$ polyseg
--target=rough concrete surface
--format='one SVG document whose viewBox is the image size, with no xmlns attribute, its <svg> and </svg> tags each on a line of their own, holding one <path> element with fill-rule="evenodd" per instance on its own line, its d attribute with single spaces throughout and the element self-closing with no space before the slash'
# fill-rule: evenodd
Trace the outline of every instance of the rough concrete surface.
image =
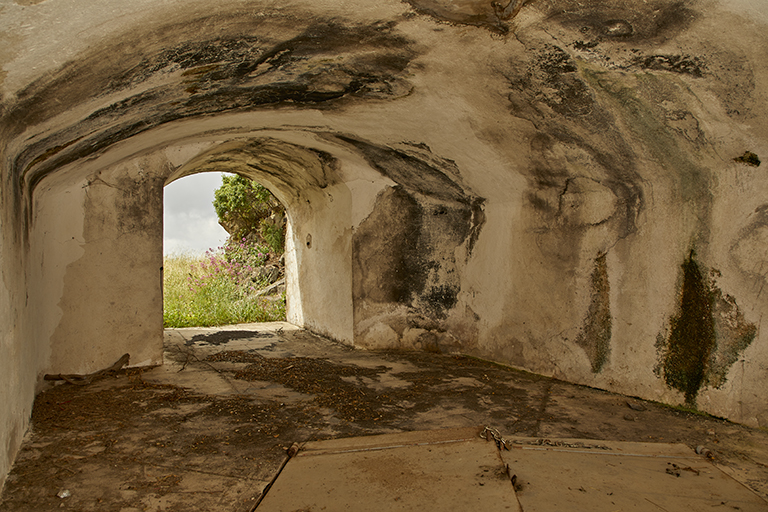
<svg viewBox="0 0 768 512">
<path fill-rule="evenodd" d="M 549 439 L 513 438 L 506 443 L 512 448 L 500 451 L 500 456 L 515 478 L 516 495 L 523 510 L 527 512 L 544 512 L 560 510 L 589 510 L 597 512 L 656 510 L 701 512 L 708 511 L 763 511 L 767 502 L 704 457 L 682 444 L 624 442 L 569 439 Z"/>
<path fill-rule="evenodd" d="M 354 347 L 435 351 L 468 354 L 567 381 L 707 412 L 752 426 L 768 426 L 765 395 L 768 342 L 760 321 L 767 314 L 766 279 L 768 112 L 768 17 L 763 0 L 603 0 L 537 0 L 493 3 L 487 0 L 220 0 L 135 0 L 14 0 L 0 5 L 0 389 L 0 482 L 11 465 L 29 421 L 31 405 L 46 373 L 86 373 L 103 368 L 130 351 L 133 364 L 155 365 L 162 360 L 162 186 L 188 174 L 226 169 L 258 180 L 285 204 L 289 221 L 286 252 L 287 316 L 291 323 Z"/>
<path fill-rule="evenodd" d="M 520 511 L 513 487 L 494 443 L 481 439 L 478 427 L 401 434 L 390 434 L 320 442 L 306 443 L 286 465 L 257 508 L 258 512 L 274 512 L 292 510 L 359 510 L 382 511 L 455 510 Z"/>
<path fill-rule="evenodd" d="M 384 511 L 457 510 L 517 511 L 522 512 L 583 511 L 603 512 L 657 510 L 696 512 L 722 510 L 765 511 L 766 501 L 720 470 L 702 455 L 681 444 L 518 437 L 506 439 L 495 428 L 443 429 L 309 442 L 301 446 L 288 461 L 257 507 L 259 511 L 379 510 Z"/>
<path fill-rule="evenodd" d="M 242 325 L 217 329 L 168 329 L 165 333 L 165 365 L 149 369 L 132 369 L 83 387 L 64 384 L 51 387 L 37 397 L 30 429 L 4 489 L 0 510 L 17 511 L 65 510 L 172 511 L 250 511 L 286 459 L 288 447 L 321 441 L 361 436 L 454 428 L 494 427 L 513 442 L 525 437 L 540 446 L 558 446 L 554 440 L 571 439 L 684 444 L 690 455 L 707 462 L 693 452 L 699 445 L 711 451 L 714 464 L 763 499 L 768 498 L 768 432 L 711 417 L 547 378 L 470 357 L 419 352 L 355 350 L 283 323 Z M 675 483 L 677 476 L 664 474 Z"/>
<path fill-rule="evenodd" d="M 765 172 L 768 149 L 768 14 L 764 0 L 519 0 L 495 3 L 488 0 L 146 0 L 5 0 L 0 9 L 0 483 L 17 453 L 45 373 L 92 373 L 130 351 L 133 364 L 155 365 L 162 361 L 162 186 L 191 173 L 226 170 L 258 180 L 284 202 L 289 222 L 286 246 L 287 316 L 290 323 L 354 347 L 463 353 L 571 382 L 706 412 L 754 427 L 768 427 L 768 336 L 761 329 L 767 301 L 768 179 Z"/>
</svg>

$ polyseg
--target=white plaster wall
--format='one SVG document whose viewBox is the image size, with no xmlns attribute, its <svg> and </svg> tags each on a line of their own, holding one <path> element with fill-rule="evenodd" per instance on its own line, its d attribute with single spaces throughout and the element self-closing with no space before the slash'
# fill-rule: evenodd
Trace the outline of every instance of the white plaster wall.
<svg viewBox="0 0 768 512">
<path fill-rule="evenodd" d="M 296 239 L 293 232 L 293 224 L 288 213 L 285 240 L 285 250 L 284 254 L 285 262 L 286 286 L 286 319 L 288 322 L 298 326 L 304 325 L 303 301 L 301 297 L 301 289 L 299 285 L 298 260 L 297 256 Z"/>
<path fill-rule="evenodd" d="M 18 267 L 19 262 L 14 256 L 18 256 L 19 247 L 14 247 L 11 240 L 4 238 L 0 240 L 0 253 L 2 257 L 0 264 L 0 374 L 2 381 L 0 388 L 0 492 L 2 488 L 28 425 L 35 389 L 35 385 L 38 368 L 34 360 L 35 348 L 30 344 L 22 344 L 22 326 L 24 322 L 22 316 L 23 300 L 19 293 L 20 285 L 24 282 L 20 279 L 23 274 Z M 0 217 L 0 229 L 4 220 Z"/>
<path fill-rule="evenodd" d="M 13 238 L 8 218 L 22 227 L 25 217 L 4 209 L 0 340 L 4 418 L 0 475 L 18 445 L 40 372 L 97 370 L 135 348 L 134 363 L 157 361 L 159 336 L 161 232 L 134 214 L 137 224 L 124 226 L 117 212 L 127 197 L 135 207 L 162 198 L 162 188 L 142 188 L 143 172 L 161 181 L 216 145 L 266 136 L 293 145 L 299 161 L 309 148 L 325 150 L 340 162 L 339 174 L 325 187 L 300 185 L 303 173 L 271 183 L 289 208 L 289 320 L 350 344 L 358 327 L 367 346 L 416 346 L 417 337 L 432 329 L 449 341 L 450 348 L 567 380 L 670 403 L 682 403 L 683 393 L 668 386 L 655 370 L 659 360 L 658 337 L 667 333 L 681 303 L 681 266 L 693 247 L 704 273 L 720 272 L 711 284 L 736 301 L 744 324 L 756 325 L 756 337 L 730 368 L 723 386 L 702 386 L 697 401 L 702 410 L 754 425 L 766 425 L 765 385 L 768 368 L 768 338 L 760 324 L 767 307 L 764 211 L 766 194 L 768 63 L 765 10 L 758 0 L 713 3 L 690 1 L 679 26 L 654 32 L 655 11 L 643 19 L 647 3 L 626 6 L 620 1 L 556 10 L 558 2 L 529 2 L 506 36 L 460 20 L 462 7 L 491 10 L 489 2 L 429 2 L 435 15 L 415 14 L 405 2 L 220 2 L 174 1 L 95 5 L 90 13 L 79 0 L 4 6 L 0 19 L 9 29 L 0 54 L 2 99 L 19 131 L 2 126 L 4 188 L 28 183 L 53 160 L 77 153 L 77 162 L 46 171 L 63 178 L 44 178 L 34 191 L 35 217 L 27 247 Z M 371 325 L 356 325 L 351 267 L 356 234 L 373 210 L 380 193 L 396 185 L 373 170 L 360 154 L 333 137 L 348 133 L 390 155 L 419 150 L 424 160 L 446 164 L 445 176 L 469 196 L 483 199 L 484 222 L 471 254 L 466 241 L 453 250 L 461 288 L 447 318 L 428 319 L 435 327 L 389 325 L 387 316 L 365 318 Z M 373 90 L 362 90 L 325 104 L 295 98 L 263 105 L 226 103 L 237 80 L 222 84 L 222 110 L 183 118 L 207 98 L 197 94 L 187 81 L 207 75 L 203 65 L 184 68 L 174 61 L 124 87 L 102 92 L 115 78 L 176 45 L 203 38 L 193 18 L 199 14 L 226 37 L 243 39 L 239 23 L 253 22 L 268 47 L 302 34 L 302 23 L 337 21 L 352 31 L 387 20 L 393 23 L 391 44 L 370 49 L 370 55 L 402 45 L 407 50 L 381 62 L 409 60 L 402 73 L 388 71 Z M 367 74 L 378 69 L 356 53 L 365 37 L 353 43 L 329 47 L 326 54 L 263 67 L 242 80 L 255 89 L 272 79 L 280 85 L 305 73 L 314 94 L 339 93 L 347 86 L 345 64 L 355 60 Z M 605 253 L 611 326 L 610 354 L 602 370 L 594 372 L 578 340 L 594 298 L 589 286 L 598 254 Z M 601 39 L 596 46 L 578 49 L 587 32 L 601 28 L 601 8 L 621 11 L 645 34 L 634 39 Z M 620 182 L 637 187 L 643 203 L 630 231 L 607 217 L 620 205 L 611 187 Z M 102 56 L 141 28 L 165 35 L 114 62 Z M 141 133 L 109 138 L 130 123 L 150 122 L 167 113 L 179 114 Z M 422 313 L 415 304 L 383 305 L 399 321 Z M 755 151 L 765 163 L 759 168 L 733 162 L 746 150 Z M 699 75 L 669 64 L 677 58 L 706 64 Z M 582 113 L 562 110 L 572 100 L 589 106 Z M 212 77 L 202 85 L 213 95 L 219 85 Z M 458 16 L 446 24 L 439 11 Z M 97 354 L 85 363 L 81 353 Z M 152 189 L 149 197 L 131 196 Z"/>
<path fill-rule="evenodd" d="M 46 370 L 53 366 L 68 368 L 62 373 L 89 373 L 93 363 L 83 358 L 76 364 L 50 361 L 54 351 L 53 342 L 54 333 L 64 313 L 60 305 L 65 288 L 65 277 L 69 266 L 83 256 L 85 241 L 83 237 L 84 205 L 86 190 L 84 179 L 62 179 L 65 177 L 54 177 L 43 184 L 35 198 L 35 210 L 30 241 L 28 275 L 29 305 L 27 309 L 28 323 L 32 340 L 36 340 L 37 349 L 41 354 L 43 366 Z"/>
<path fill-rule="evenodd" d="M 290 203 L 286 205 L 290 218 L 290 229 L 286 235 L 291 241 L 287 248 L 286 263 L 288 269 L 295 268 L 295 275 L 289 274 L 289 302 L 288 320 L 295 324 L 351 345 L 353 341 L 352 291 L 351 272 L 351 229 L 349 220 L 351 200 L 347 186 L 338 185 L 316 192 L 304 191 L 301 203 Z"/>
<path fill-rule="evenodd" d="M 132 366 L 156 364 L 162 361 L 162 209 L 162 178 L 155 178 L 153 183 L 148 183 L 150 174 L 162 174 L 163 159 L 149 161 L 140 159 L 96 172 L 73 182 L 60 179 L 48 180 L 36 196 L 35 221 L 31 236 L 29 278 L 31 333 L 45 355 L 44 373 L 89 373 L 111 365 L 125 353 L 130 353 Z"/>
</svg>

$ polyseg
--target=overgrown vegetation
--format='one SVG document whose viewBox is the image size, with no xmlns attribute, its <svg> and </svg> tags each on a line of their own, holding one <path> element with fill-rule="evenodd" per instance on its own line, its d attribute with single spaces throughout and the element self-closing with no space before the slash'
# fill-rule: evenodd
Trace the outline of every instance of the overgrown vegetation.
<svg viewBox="0 0 768 512">
<path fill-rule="evenodd" d="M 223 247 L 208 250 L 204 255 L 175 254 L 164 257 L 164 327 L 191 327 L 285 320 L 285 292 L 275 295 L 269 287 L 279 289 L 279 280 L 284 275 L 283 260 L 285 224 L 285 209 L 266 188 L 246 178 L 236 176 L 223 176 L 222 185 L 215 193 L 214 206 L 220 223 L 230 235 Z"/>
<path fill-rule="evenodd" d="M 215 198 L 213 204 L 220 223 L 230 235 L 230 239 L 240 240 L 244 238 L 260 244 L 265 244 L 273 254 L 282 254 L 284 245 L 285 210 L 281 203 L 263 186 L 245 177 L 238 175 L 222 176 L 222 186 L 215 191 Z"/>
<path fill-rule="evenodd" d="M 223 255 L 224 251 L 208 252 L 201 256 L 186 254 L 176 254 L 164 257 L 164 327 L 179 327 L 208 326 L 255 322 L 279 321 L 285 319 L 285 295 L 277 296 L 257 296 L 264 282 L 252 281 L 248 274 L 253 268 L 234 262 L 229 262 Z"/>
</svg>

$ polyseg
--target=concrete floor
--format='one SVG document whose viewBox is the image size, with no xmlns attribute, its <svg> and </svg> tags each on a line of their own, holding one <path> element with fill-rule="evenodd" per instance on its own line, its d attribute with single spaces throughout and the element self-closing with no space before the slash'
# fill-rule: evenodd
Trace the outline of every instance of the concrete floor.
<svg viewBox="0 0 768 512">
<path fill-rule="evenodd" d="M 158 368 L 125 371 L 85 386 L 55 385 L 38 396 L 33 413 L 33 423 L 3 491 L 0 511 L 76 510 L 155 511 L 251 511 L 286 460 L 286 451 L 294 442 L 300 446 L 330 439 L 488 425 L 507 437 L 538 439 L 544 446 L 559 438 L 682 444 L 694 450 L 699 446 L 711 451 L 715 466 L 764 499 L 768 499 L 768 433 L 713 418 L 530 374 L 472 358 L 428 353 L 365 352 L 349 349 L 284 323 L 242 325 L 217 329 L 170 329 L 166 331 L 166 364 Z"/>
</svg>

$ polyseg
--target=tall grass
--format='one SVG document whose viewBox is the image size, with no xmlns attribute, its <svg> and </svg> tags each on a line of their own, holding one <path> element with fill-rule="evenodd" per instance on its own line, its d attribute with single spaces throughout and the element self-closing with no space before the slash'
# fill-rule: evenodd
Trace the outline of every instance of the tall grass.
<svg viewBox="0 0 768 512">
<path fill-rule="evenodd" d="M 218 325 L 285 320 L 285 298 L 256 297 L 255 294 L 264 283 L 253 283 L 249 277 L 252 267 L 242 262 L 228 260 L 222 251 L 207 251 L 204 255 L 174 254 L 164 257 L 164 281 L 163 285 L 164 309 L 164 327 L 177 327 L 214 326 Z"/>
</svg>

